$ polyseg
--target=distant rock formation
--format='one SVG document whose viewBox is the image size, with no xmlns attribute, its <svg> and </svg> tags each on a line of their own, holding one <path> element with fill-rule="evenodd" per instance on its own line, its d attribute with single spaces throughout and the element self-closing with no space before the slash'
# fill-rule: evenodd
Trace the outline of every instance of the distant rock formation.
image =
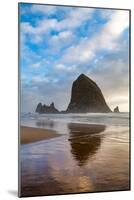
<svg viewBox="0 0 134 200">
<path fill-rule="evenodd" d="M 114 109 L 115 114 L 116 113 L 117 113 L 121 112 L 119 111 L 119 107 L 117 105 Z"/>
<path fill-rule="evenodd" d="M 42 113 L 43 112 L 43 108 L 42 103 L 39 103 L 36 108 L 35 112 Z"/>
<path fill-rule="evenodd" d="M 44 113 L 59 113 L 58 109 L 56 109 L 53 102 L 50 104 L 50 106 L 44 104 L 43 106 L 42 103 L 40 103 L 38 104 L 36 109 L 35 112 L 37 112 L 41 114 Z"/>
<path fill-rule="evenodd" d="M 100 89 L 97 84 L 84 74 L 81 74 L 73 83 L 72 87 L 71 98 L 69 105 L 68 104 L 67 110 L 59 112 L 58 109 L 56 109 L 53 102 L 50 105 L 50 106 L 40 103 L 37 106 L 35 111 L 39 113 L 59 113 L 63 114 L 68 113 L 84 113 L 93 112 L 103 113 L 112 112 L 110 108 L 108 106 Z M 119 110 L 118 105 L 114 110 L 114 112 L 119 112 Z"/>
<path fill-rule="evenodd" d="M 108 112 L 112 112 L 108 106 L 100 89 L 94 81 L 93 81 L 85 75 L 83 74 L 81 74 L 73 83 L 72 87 L 71 100 L 66 111 L 68 113 L 77 113 L 96 112 L 104 112 L 104 113 Z"/>
</svg>

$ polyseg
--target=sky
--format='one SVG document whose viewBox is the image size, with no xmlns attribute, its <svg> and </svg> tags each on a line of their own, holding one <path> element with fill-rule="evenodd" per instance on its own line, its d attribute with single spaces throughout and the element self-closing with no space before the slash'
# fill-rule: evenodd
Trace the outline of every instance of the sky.
<svg viewBox="0 0 134 200">
<path fill-rule="evenodd" d="M 19 63 L 20 69 L 21 91 L 21 112 L 34 112 L 38 103 L 41 102 L 48 105 L 52 102 L 55 102 L 55 107 L 61 110 L 65 110 L 70 102 L 72 82 L 82 73 L 83 73 L 95 81 L 100 88 L 104 96 L 107 103 L 112 110 L 118 105 L 121 112 L 129 112 L 129 10 L 119 10 L 105 9 L 89 8 L 71 7 L 30 4 L 21 3 L 19 6 L 20 40 L 19 50 L 20 52 L 20 58 Z"/>
</svg>

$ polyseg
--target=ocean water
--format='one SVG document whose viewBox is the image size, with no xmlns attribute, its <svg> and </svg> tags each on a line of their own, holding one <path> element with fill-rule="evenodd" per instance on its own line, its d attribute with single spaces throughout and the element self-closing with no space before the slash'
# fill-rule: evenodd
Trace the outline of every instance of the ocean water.
<svg viewBox="0 0 134 200">
<path fill-rule="evenodd" d="M 21 125 L 32 127 L 35 127 L 49 129 L 57 131 L 61 136 L 28 144 L 21 145 L 20 155 L 21 163 L 21 192 L 22 196 L 50 195 L 53 194 L 77 193 L 84 192 L 112 191 L 121 190 L 129 190 L 130 185 L 129 174 L 130 174 L 129 167 L 129 113 L 108 113 L 104 114 L 100 113 L 74 114 L 49 114 L 23 113 L 21 116 Z"/>
<path fill-rule="evenodd" d="M 109 126 L 115 126 L 119 127 L 120 126 L 122 127 L 129 126 L 129 113 L 96 113 L 76 114 L 46 114 L 28 113 L 22 113 L 21 116 L 21 125 L 30 127 L 47 128 L 55 130 L 62 134 L 68 133 L 67 126 L 69 123 L 90 124 L 99 124 Z M 61 125 L 62 123 L 62 127 Z"/>
</svg>

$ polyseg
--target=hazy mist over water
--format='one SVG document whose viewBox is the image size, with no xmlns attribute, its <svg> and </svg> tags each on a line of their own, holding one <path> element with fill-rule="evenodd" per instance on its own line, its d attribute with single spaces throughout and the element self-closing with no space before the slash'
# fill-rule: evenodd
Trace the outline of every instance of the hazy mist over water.
<svg viewBox="0 0 134 200">
<path fill-rule="evenodd" d="M 62 123 L 63 126 L 63 124 L 72 123 L 76 123 L 95 124 L 101 124 L 111 126 L 128 126 L 129 124 L 129 113 L 95 113 L 69 114 L 46 114 L 28 113 L 22 113 L 21 116 L 21 125 L 23 125 L 31 127 L 35 127 L 46 128 L 44 127 L 53 128 L 54 126 L 54 125 Z"/>
</svg>

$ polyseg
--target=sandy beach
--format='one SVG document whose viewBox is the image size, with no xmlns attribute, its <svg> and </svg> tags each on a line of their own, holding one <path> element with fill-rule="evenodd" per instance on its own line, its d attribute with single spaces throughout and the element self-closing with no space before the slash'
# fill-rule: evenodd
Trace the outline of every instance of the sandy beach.
<svg viewBox="0 0 134 200">
<path fill-rule="evenodd" d="M 26 145 L 21 145 L 21 163 L 22 161 L 21 170 L 21 197 L 43 195 L 62 194 L 69 193 L 92 192 L 125 190 L 129 190 L 130 185 L 129 174 L 129 130 L 128 126 L 110 126 L 106 125 L 97 124 L 70 123 L 66 124 L 67 133 L 60 134 L 56 129 L 57 125 L 55 121 L 53 125 L 53 130 L 49 129 L 49 127 L 35 128 L 30 128 L 25 126 L 21 126 L 21 144 L 28 144 Z M 63 123 L 61 121 L 60 126 L 62 130 Z M 120 118 L 122 121 L 123 125 L 125 121 Z"/>
<path fill-rule="evenodd" d="M 61 135 L 59 134 L 55 131 L 49 130 L 47 129 L 35 128 L 23 126 L 21 126 L 20 131 L 20 136 L 21 134 L 20 141 L 21 139 L 21 144 L 25 144 L 34 142 L 42 140 L 48 139 L 59 136 Z"/>
</svg>

